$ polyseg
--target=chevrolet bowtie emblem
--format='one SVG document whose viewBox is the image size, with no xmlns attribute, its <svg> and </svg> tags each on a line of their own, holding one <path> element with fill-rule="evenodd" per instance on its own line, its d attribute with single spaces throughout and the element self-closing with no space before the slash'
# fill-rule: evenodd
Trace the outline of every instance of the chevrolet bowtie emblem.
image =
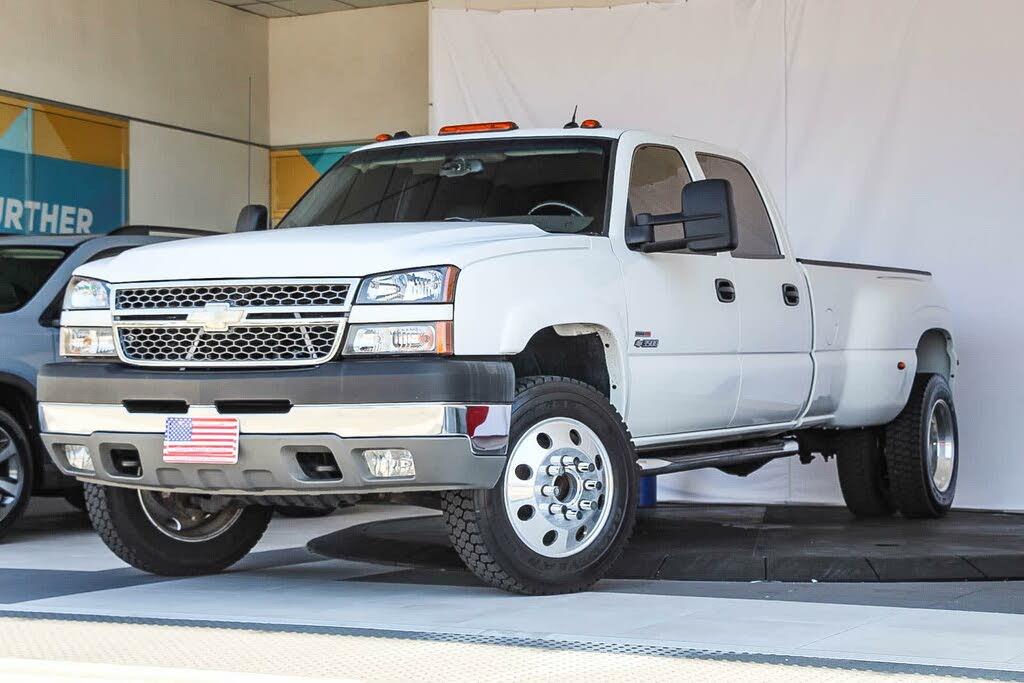
<svg viewBox="0 0 1024 683">
<path fill-rule="evenodd" d="M 201 310 L 193 312 L 188 315 L 187 322 L 193 324 L 201 324 L 205 332 L 226 332 L 230 326 L 240 323 L 245 319 L 246 314 L 244 310 L 233 308 L 228 303 L 209 303 Z"/>
</svg>

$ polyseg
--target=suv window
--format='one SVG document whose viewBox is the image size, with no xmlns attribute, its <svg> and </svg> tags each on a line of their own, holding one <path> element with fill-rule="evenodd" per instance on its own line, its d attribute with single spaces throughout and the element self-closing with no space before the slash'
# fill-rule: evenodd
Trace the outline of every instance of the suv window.
<svg viewBox="0 0 1024 683">
<path fill-rule="evenodd" d="M 679 151 L 671 147 L 649 145 L 639 147 L 634 151 L 628 194 L 628 219 L 635 222 L 635 216 L 642 213 L 659 214 L 679 213 L 680 209 L 681 193 L 683 187 L 691 181 L 691 176 Z M 655 237 L 658 241 L 684 237 L 681 223 L 667 225 L 655 226 Z"/>
<path fill-rule="evenodd" d="M 66 250 L 50 248 L 20 247 L 0 248 L 0 313 L 12 312 L 21 308 L 30 301 L 56 270 L 67 255 Z"/>
<path fill-rule="evenodd" d="M 738 247 L 733 253 L 733 257 L 746 258 L 779 258 L 781 255 L 764 201 L 748 169 L 738 161 L 710 154 L 696 154 L 707 179 L 725 179 L 731 183 L 739 237 Z"/>
<path fill-rule="evenodd" d="M 351 153 L 329 170 L 307 193 L 277 226 L 281 228 L 345 224 L 438 221 L 471 221 L 530 224 L 552 233 L 604 234 L 606 221 L 608 178 L 613 140 L 568 137 L 564 138 L 498 138 L 490 140 L 460 140 L 370 148 Z"/>
</svg>

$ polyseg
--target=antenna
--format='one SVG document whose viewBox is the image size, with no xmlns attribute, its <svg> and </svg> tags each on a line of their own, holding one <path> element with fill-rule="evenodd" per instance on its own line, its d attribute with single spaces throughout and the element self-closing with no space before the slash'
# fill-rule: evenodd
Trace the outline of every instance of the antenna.
<svg viewBox="0 0 1024 683">
<path fill-rule="evenodd" d="M 567 123 L 563 126 L 563 129 L 574 129 L 580 126 L 576 123 L 576 119 L 578 108 L 577 104 L 574 108 L 571 121 Z"/>
</svg>

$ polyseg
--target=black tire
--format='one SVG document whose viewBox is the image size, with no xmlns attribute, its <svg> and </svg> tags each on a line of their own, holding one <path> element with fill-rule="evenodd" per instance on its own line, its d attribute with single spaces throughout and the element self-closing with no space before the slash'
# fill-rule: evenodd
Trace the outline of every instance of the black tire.
<svg viewBox="0 0 1024 683">
<path fill-rule="evenodd" d="M 846 432 L 838 436 L 835 443 L 839 480 L 844 500 L 849 510 L 858 518 L 874 518 L 892 516 L 898 509 L 893 499 L 888 474 L 888 468 L 883 449 L 883 436 L 878 429 L 863 429 Z"/>
<path fill-rule="evenodd" d="M 62 496 L 68 504 L 83 512 L 87 512 L 84 490 L 81 485 L 72 488 L 66 489 L 62 492 Z"/>
<path fill-rule="evenodd" d="M 0 539 L 18 522 L 24 514 L 33 490 L 35 469 L 29 440 L 23 427 L 11 413 L 0 408 L 0 453 L 6 456 L 0 464 L 0 480 L 4 490 L 0 490 Z"/>
<path fill-rule="evenodd" d="M 625 424 L 608 400 L 593 388 L 576 380 L 549 376 L 523 378 L 518 382 L 513 405 L 509 456 L 521 437 L 533 426 L 551 417 L 569 418 L 584 424 L 600 439 L 608 454 L 607 466 L 613 478 L 607 520 L 586 547 L 567 557 L 549 557 L 533 551 L 519 538 L 505 510 L 504 495 L 506 472 L 494 489 L 446 492 L 442 497 L 443 517 L 454 547 L 468 568 L 487 584 L 514 593 L 533 595 L 570 593 L 585 590 L 605 575 L 624 550 L 634 527 L 638 498 L 638 477 L 635 450 Z"/>
<path fill-rule="evenodd" d="M 897 418 L 885 428 L 885 453 L 894 501 L 903 515 L 909 518 L 937 518 L 946 514 L 951 507 L 955 494 L 958 470 L 958 437 L 956 415 L 949 386 L 944 376 L 932 375 L 917 375 L 906 406 Z M 951 477 L 944 490 L 937 486 L 929 460 L 929 435 L 933 412 L 940 402 L 946 404 L 951 425 L 953 444 L 953 457 Z"/>
<path fill-rule="evenodd" d="M 197 541 L 185 541 L 173 538 L 162 531 L 149 519 L 140 502 L 139 492 L 133 489 L 86 484 L 84 488 L 87 508 L 92 524 L 110 550 L 121 559 L 132 566 L 150 573 L 165 576 L 193 576 L 219 572 L 240 560 L 256 545 L 268 526 L 274 509 L 266 506 L 251 506 L 244 508 L 234 523 L 219 535 L 209 540 Z"/>
</svg>

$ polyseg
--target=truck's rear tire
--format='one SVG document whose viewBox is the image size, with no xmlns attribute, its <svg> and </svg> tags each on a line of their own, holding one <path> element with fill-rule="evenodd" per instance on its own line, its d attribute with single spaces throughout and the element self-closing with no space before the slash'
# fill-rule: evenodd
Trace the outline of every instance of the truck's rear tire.
<svg viewBox="0 0 1024 683">
<path fill-rule="evenodd" d="M 958 433 L 956 415 L 948 382 L 940 374 L 917 375 L 906 406 L 900 414 L 885 430 L 885 452 L 894 500 L 903 515 L 910 518 L 936 518 L 945 515 L 951 507 L 955 493 L 958 470 Z"/>
<path fill-rule="evenodd" d="M 15 417 L 5 410 L 0 409 L 0 539 L 10 530 L 24 514 L 33 490 L 34 466 L 30 443 L 25 430 Z"/>
<path fill-rule="evenodd" d="M 513 406 L 509 458 L 505 472 L 495 489 L 446 492 L 442 498 L 442 511 L 453 545 L 469 569 L 487 584 L 515 593 L 537 595 L 583 591 L 603 577 L 622 552 L 632 532 L 636 515 L 638 488 L 636 457 L 630 436 L 620 416 L 602 394 L 579 381 L 559 377 L 541 376 L 519 380 Z"/>
<path fill-rule="evenodd" d="M 87 509 L 94 527 L 110 550 L 127 563 L 146 572 L 166 576 L 192 576 L 219 572 L 240 560 L 255 546 L 265 531 L 273 514 L 273 508 L 263 506 L 231 507 L 216 513 L 205 513 L 199 508 L 188 504 L 189 496 L 86 484 L 84 489 Z"/>
<path fill-rule="evenodd" d="M 844 500 L 849 510 L 858 518 L 873 518 L 890 516 L 896 512 L 897 507 L 893 499 L 888 474 L 888 468 L 883 449 L 883 436 L 878 429 L 863 429 L 845 432 L 838 436 L 835 443 L 839 480 Z"/>
</svg>

